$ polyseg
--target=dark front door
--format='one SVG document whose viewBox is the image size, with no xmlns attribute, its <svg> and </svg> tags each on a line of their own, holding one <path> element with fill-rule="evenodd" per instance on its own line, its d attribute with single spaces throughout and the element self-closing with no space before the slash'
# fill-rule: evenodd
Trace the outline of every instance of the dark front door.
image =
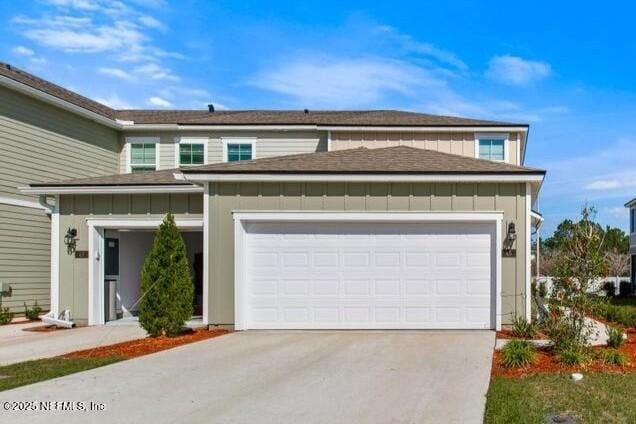
<svg viewBox="0 0 636 424">
<path fill-rule="evenodd" d="M 104 272 L 105 276 L 119 276 L 119 240 L 114 238 L 105 238 L 104 261 Z"/>
</svg>

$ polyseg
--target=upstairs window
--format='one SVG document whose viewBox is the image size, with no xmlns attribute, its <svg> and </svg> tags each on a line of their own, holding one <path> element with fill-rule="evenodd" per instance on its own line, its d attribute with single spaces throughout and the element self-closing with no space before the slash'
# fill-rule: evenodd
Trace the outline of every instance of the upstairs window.
<svg viewBox="0 0 636 424">
<path fill-rule="evenodd" d="M 205 163 L 205 147 L 204 143 L 181 143 L 179 146 L 179 165 L 200 165 Z"/>
<path fill-rule="evenodd" d="M 636 208 L 630 208 L 630 233 L 635 233 L 636 231 Z"/>
<path fill-rule="evenodd" d="M 156 170 L 156 143 L 130 143 L 130 171 L 133 173 L 152 171 Z"/>
<path fill-rule="evenodd" d="M 251 160 L 252 158 L 252 144 L 245 144 L 233 143 L 227 145 L 227 161 L 230 162 L 238 161 Z"/>
<path fill-rule="evenodd" d="M 478 146 L 478 158 L 483 159 L 497 161 L 505 161 L 505 148 L 504 144 L 505 140 L 500 138 L 480 138 Z"/>
</svg>

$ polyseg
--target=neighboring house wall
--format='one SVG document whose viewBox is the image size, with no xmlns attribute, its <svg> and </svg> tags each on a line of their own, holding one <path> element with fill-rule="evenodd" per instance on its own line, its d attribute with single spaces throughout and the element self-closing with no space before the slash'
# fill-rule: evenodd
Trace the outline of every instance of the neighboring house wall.
<svg viewBox="0 0 636 424">
<path fill-rule="evenodd" d="M 505 235 L 508 223 L 515 222 L 518 238 L 515 243 L 516 257 L 502 259 L 502 323 L 509 323 L 514 314 L 525 315 L 524 305 L 526 290 L 526 249 L 527 201 L 525 184 L 496 183 L 439 183 L 435 184 L 413 183 L 380 184 L 346 183 L 214 183 L 210 185 L 209 210 L 209 298 L 209 321 L 213 324 L 233 324 L 234 316 L 234 226 L 232 211 L 259 211 L 276 210 L 299 211 L 504 211 L 503 231 Z"/>
<path fill-rule="evenodd" d="M 340 150 L 360 147 L 377 148 L 404 145 L 412 147 L 428 149 L 470 157 L 476 157 L 476 134 L 471 132 L 458 133 L 438 131 L 440 132 L 331 132 L 331 150 Z M 520 144 L 518 133 L 500 133 L 508 136 L 508 141 L 505 147 L 507 151 L 508 163 L 520 165 L 518 152 Z"/>
<path fill-rule="evenodd" d="M 158 169 L 172 169 L 178 166 L 178 146 L 180 138 L 202 138 L 207 140 L 207 163 L 224 162 L 223 151 L 223 139 L 239 140 L 243 139 L 247 140 L 255 139 L 255 158 L 259 158 L 302 153 L 309 153 L 327 150 L 327 132 L 273 131 L 184 131 L 182 132 L 138 132 L 126 134 L 124 140 L 142 137 L 159 138 L 159 150 Z M 128 149 L 125 145 L 120 154 L 120 160 L 119 173 L 126 173 L 129 156 Z"/>
<path fill-rule="evenodd" d="M 11 307 L 15 312 L 23 312 L 23 302 L 30 304 L 37 300 L 44 309 L 49 309 L 50 273 L 50 217 L 40 208 L 8 205 L 14 200 L 29 202 L 36 206 L 38 197 L 19 194 L 17 187 L 33 182 L 42 182 L 117 173 L 120 145 L 118 133 L 94 122 L 0 86 L 0 281 L 10 283 L 13 289 L 12 296 L 3 298 L 3 305 Z"/>
<path fill-rule="evenodd" d="M 133 217 L 156 218 L 162 218 L 169 212 L 173 213 L 177 218 L 186 216 L 202 218 L 203 209 L 202 194 L 198 193 L 187 194 L 85 195 L 65 195 L 60 197 L 60 215 L 59 260 L 59 306 L 60 310 L 70 309 L 73 320 L 80 325 L 87 325 L 88 315 L 88 259 L 76 258 L 68 252 L 63 240 L 66 228 L 76 228 L 78 232 L 76 250 L 88 250 L 88 234 L 87 218 L 129 218 Z"/>
</svg>

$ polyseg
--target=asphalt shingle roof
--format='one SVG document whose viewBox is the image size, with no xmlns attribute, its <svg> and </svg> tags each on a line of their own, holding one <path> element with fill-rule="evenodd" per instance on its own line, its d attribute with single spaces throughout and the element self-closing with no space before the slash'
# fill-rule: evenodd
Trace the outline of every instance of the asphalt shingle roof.
<svg viewBox="0 0 636 424">
<path fill-rule="evenodd" d="M 222 125 L 321 125 L 344 126 L 423 126 L 435 127 L 456 126 L 528 126 L 523 124 L 445 116 L 394 110 L 360 110 L 354 111 L 334 110 L 239 110 L 210 112 L 206 110 L 116 110 L 93 100 L 31 74 L 6 63 L 0 62 L 0 75 L 105 117 L 113 120 L 132 121 L 136 124 Z"/>
</svg>

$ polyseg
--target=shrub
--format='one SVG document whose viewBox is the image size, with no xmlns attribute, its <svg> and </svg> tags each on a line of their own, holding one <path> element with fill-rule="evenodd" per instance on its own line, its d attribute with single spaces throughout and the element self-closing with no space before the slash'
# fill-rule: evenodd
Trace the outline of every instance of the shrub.
<svg viewBox="0 0 636 424">
<path fill-rule="evenodd" d="M 607 345 L 613 348 L 619 348 L 624 342 L 624 332 L 617 328 L 612 327 L 608 327 L 608 340 Z"/>
<path fill-rule="evenodd" d="M 26 302 L 24 302 L 25 316 L 28 320 L 33 321 L 39 320 L 39 316 L 42 311 L 42 309 L 35 300 L 33 308 L 28 308 Z"/>
<path fill-rule="evenodd" d="M 530 342 L 523 340 L 516 340 L 516 339 L 508 342 L 501 351 L 502 357 L 502 363 L 504 367 L 515 368 L 524 367 L 532 363 L 536 360 L 536 351 L 534 347 Z"/>
<path fill-rule="evenodd" d="M 622 296 L 628 296 L 630 295 L 632 291 L 632 287 L 630 282 L 628 281 L 621 281 L 619 287 L 619 295 Z"/>
<path fill-rule="evenodd" d="M 11 310 L 7 307 L 2 307 L 0 303 L 0 325 L 2 325 L 9 324 L 12 320 L 14 316 L 14 313 L 10 311 Z"/>
<path fill-rule="evenodd" d="M 619 351 L 615 349 L 604 349 L 599 352 L 599 359 L 605 364 L 621 366 L 626 366 L 629 362 L 628 356 L 623 352 Z"/>
<path fill-rule="evenodd" d="M 566 365 L 580 365 L 585 363 L 589 361 L 589 356 L 587 350 L 579 345 L 574 344 L 569 346 L 565 346 L 557 350 L 557 354 L 556 355 L 559 362 Z"/>
<path fill-rule="evenodd" d="M 142 295 L 140 303 L 139 320 L 141 326 L 153 337 L 165 334 L 172 336 L 178 334 L 183 328 L 185 321 L 191 317 L 193 310 L 194 285 L 190 270 L 186 248 L 183 240 L 172 215 L 168 214 L 159 228 L 152 247 L 145 259 L 141 274 L 141 289 Z"/>
<path fill-rule="evenodd" d="M 616 288 L 613 282 L 609 281 L 606 281 L 603 285 L 602 289 L 607 297 L 613 297 L 615 296 Z"/>
<path fill-rule="evenodd" d="M 526 339 L 530 339 L 534 338 L 537 334 L 537 329 L 535 325 L 531 322 L 522 317 L 515 316 L 512 321 L 512 332 L 515 337 Z"/>
</svg>

